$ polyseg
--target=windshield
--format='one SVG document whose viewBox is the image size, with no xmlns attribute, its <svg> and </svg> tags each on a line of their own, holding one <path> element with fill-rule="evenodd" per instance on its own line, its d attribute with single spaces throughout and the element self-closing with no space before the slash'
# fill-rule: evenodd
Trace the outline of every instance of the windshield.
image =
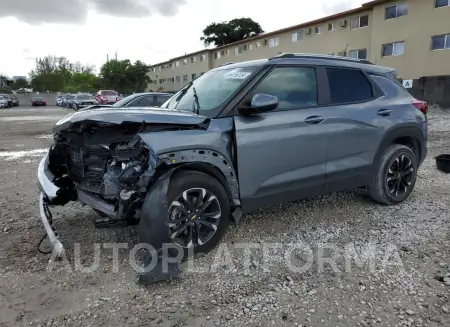
<svg viewBox="0 0 450 327">
<path fill-rule="evenodd" d="M 210 117 L 216 114 L 215 109 L 224 103 L 233 93 L 237 91 L 250 76 L 253 73 L 258 70 L 260 66 L 247 66 L 249 67 L 227 68 L 210 71 L 201 76 L 190 83 L 162 105 L 163 108 L 194 111 L 198 110 L 199 113 Z"/>
<path fill-rule="evenodd" d="M 113 91 L 108 91 L 108 90 L 106 91 L 101 91 L 101 95 L 112 96 L 116 96 L 118 95 L 117 92 Z"/>
<path fill-rule="evenodd" d="M 124 98 L 123 98 L 111 106 L 116 107 L 120 107 L 124 106 L 132 100 L 137 97 L 141 95 L 139 94 L 135 94 L 128 96 Z"/>
</svg>

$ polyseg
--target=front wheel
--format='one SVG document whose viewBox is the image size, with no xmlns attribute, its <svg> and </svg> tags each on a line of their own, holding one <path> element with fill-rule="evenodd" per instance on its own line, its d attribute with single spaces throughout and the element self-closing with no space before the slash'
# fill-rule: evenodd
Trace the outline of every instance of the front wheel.
<svg viewBox="0 0 450 327">
<path fill-rule="evenodd" d="M 227 193 L 223 186 L 214 178 L 209 175 L 200 172 L 192 171 L 184 171 L 175 175 L 171 180 L 168 191 L 168 211 L 169 217 L 168 224 L 170 237 L 173 242 L 183 250 L 185 258 L 192 248 L 194 253 L 206 253 L 210 251 L 219 243 L 226 231 L 230 217 L 230 201 Z"/>
<path fill-rule="evenodd" d="M 391 205 L 400 203 L 407 199 L 413 190 L 416 182 L 419 163 L 415 153 L 408 147 L 403 145 L 393 144 L 385 150 L 379 162 L 378 169 L 376 173 L 373 185 L 368 187 L 368 195 L 375 201 L 381 204 Z"/>
</svg>

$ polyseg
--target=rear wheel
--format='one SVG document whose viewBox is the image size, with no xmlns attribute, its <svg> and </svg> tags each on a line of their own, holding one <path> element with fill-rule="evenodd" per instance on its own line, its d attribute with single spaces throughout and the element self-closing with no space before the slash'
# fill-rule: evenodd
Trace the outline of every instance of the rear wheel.
<svg viewBox="0 0 450 327">
<path fill-rule="evenodd" d="M 410 195 L 414 188 L 417 177 L 418 164 L 418 160 L 414 152 L 408 147 L 403 145 L 393 144 L 386 149 L 380 160 L 373 185 L 368 187 L 368 195 L 375 201 L 382 204 L 397 204 L 402 202 Z"/>
<path fill-rule="evenodd" d="M 169 219 L 168 223 L 171 240 L 184 251 L 186 257 L 190 249 L 195 253 L 205 253 L 211 251 L 220 241 L 226 231 L 230 217 L 230 202 L 226 191 L 222 185 L 214 178 L 204 173 L 193 171 L 183 171 L 174 176 L 170 183 L 168 193 L 168 209 Z"/>
</svg>

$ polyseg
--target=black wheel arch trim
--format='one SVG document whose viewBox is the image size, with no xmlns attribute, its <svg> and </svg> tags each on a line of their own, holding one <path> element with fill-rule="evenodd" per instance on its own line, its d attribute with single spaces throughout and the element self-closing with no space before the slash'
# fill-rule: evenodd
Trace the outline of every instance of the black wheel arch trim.
<svg viewBox="0 0 450 327">
<path fill-rule="evenodd" d="M 395 140 L 400 138 L 409 137 L 416 141 L 417 143 L 419 153 L 418 156 L 419 164 L 421 164 L 425 158 L 426 154 L 426 140 L 422 130 L 414 123 L 409 123 L 399 126 L 397 125 L 388 130 L 385 134 L 379 146 L 374 159 L 375 164 L 379 161 L 383 153 L 391 144 L 395 144 Z"/>
<path fill-rule="evenodd" d="M 238 179 L 234 168 L 231 162 L 224 155 L 217 151 L 205 149 L 190 149 L 186 150 L 174 151 L 158 155 L 158 158 L 175 171 L 180 169 L 189 170 L 196 170 L 207 174 L 218 180 L 225 189 L 230 199 L 231 205 L 236 208 L 241 206 Z"/>
</svg>

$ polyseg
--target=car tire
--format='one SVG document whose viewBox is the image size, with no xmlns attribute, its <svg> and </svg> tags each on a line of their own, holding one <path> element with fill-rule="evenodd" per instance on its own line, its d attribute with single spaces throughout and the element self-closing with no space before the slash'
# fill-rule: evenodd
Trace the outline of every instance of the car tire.
<svg viewBox="0 0 450 327">
<path fill-rule="evenodd" d="M 188 254 L 193 250 L 193 254 L 207 253 L 214 249 L 223 237 L 227 229 L 230 219 L 230 201 L 226 191 L 219 181 L 207 174 L 195 171 L 181 171 L 173 176 L 170 182 L 167 196 L 169 213 L 169 224 L 171 239 L 183 253 L 183 257 L 187 258 Z M 177 237 L 172 237 L 183 223 L 178 224 L 170 222 L 175 218 L 180 219 L 195 219 L 178 211 L 176 204 L 180 203 L 183 198 L 197 195 L 202 195 L 203 191 L 205 195 L 202 201 L 204 206 L 207 199 L 211 199 L 211 203 L 204 211 L 206 217 L 199 216 L 196 221 L 191 223 L 196 225 L 187 227 L 185 231 L 187 235 L 178 235 L 187 239 L 183 242 Z M 193 247 L 187 246 L 191 231 Z M 206 239 L 201 232 L 207 232 Z M 197 238 L 197 233 L 201 233 L 201 238 Z M 185 209 L 187 212 L 187 205 Z"/>
<path fill-rule="evenodd" d="M 373 184 L 367 188 L 369 197 L 375 202 L 386 205 L 392 205 L 400 203 L 407 199 L 413 190 L 417 179 L 417 174 L 419 163 L 416 154 L 408 147 L 403 145 L 393 144 L 386 149 L 382 155 L 379 161 Z"/>
</svg>

